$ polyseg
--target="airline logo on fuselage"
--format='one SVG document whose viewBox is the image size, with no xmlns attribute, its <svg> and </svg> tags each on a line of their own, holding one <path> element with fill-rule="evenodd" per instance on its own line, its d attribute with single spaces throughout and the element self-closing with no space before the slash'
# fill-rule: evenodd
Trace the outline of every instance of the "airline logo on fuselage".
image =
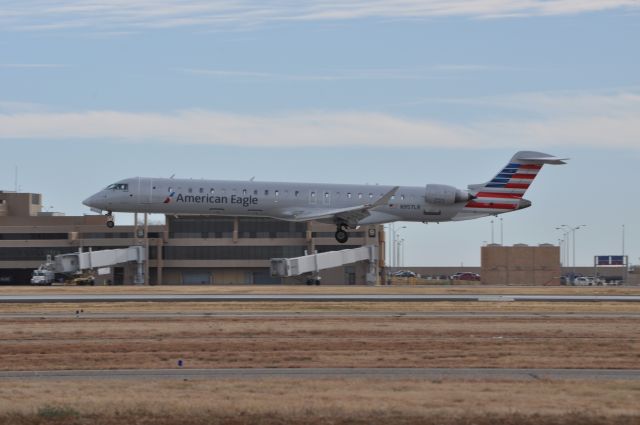
<svg viewBox="0 0 640 425">
<path fill-rule="evenodd" d="M 243 207 L 247 207 L 258 204 L 258 198 L 251 196 L 242 197 L 244 196 L 231 195 L 230 197 L 226 196 L 202 195 L 186 195 L 178 194 L 175 200 L 178 203 L 212 204 L 229 204 L 242 205 Z"/>
<path fill-rule="evenodd" d="M 170 203 L 172 199 L 175 195 L 175 191 L 170 191 L 168 196 L 167 196 L 163 202 L 164 203 L 166 204 Z"/>
</svg>

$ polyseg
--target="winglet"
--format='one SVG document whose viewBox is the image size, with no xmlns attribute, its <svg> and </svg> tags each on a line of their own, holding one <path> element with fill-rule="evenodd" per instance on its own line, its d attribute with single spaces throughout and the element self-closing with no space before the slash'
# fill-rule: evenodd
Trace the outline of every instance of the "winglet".
<svg viewBox="0 0 640 425">
<path fill-rule="evenodd" d="M 399 186 L 395 186 L 388 192 L 382 196 L 372 204 L 366 206 L 365 208 L 373 208 L 383 206 L 387 204 L 388 204 L 391 199 L 395 194 L 399 188 Z"/>
</svg>

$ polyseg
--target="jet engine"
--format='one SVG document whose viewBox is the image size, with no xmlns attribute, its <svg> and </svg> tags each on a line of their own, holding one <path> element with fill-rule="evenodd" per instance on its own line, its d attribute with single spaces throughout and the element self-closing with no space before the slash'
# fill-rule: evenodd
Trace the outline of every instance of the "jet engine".
<svg viewBox="0 0 640 425">
<path fill-rule="evenodd" d="M 432 184 L 428 184 L 426 187 L 425 199 L 427 203 L 445 205 L 451 205 L 460 202 L 465 202 L 473 198 L 469 193 L 448 185 Z"/>
</svg>

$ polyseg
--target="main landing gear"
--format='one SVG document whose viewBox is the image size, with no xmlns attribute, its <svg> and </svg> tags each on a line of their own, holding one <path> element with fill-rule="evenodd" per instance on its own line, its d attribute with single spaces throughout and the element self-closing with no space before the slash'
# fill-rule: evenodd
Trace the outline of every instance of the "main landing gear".
<svg viewBox="0 0 640 425">
<path fill-rule="evenodd" d="M 108 228 L 112 228 L 115 226 L 113 213 L 110 211 L 108 211 L 106 215 L 106 220 L 107 218 L 106 225 Z"/>
<path fill-rule="evenodd" d="M 346 224 L 342 223 L 338 225 L 337 230 L 335 233 L 335 238 L 339 243 L 343 244 L 347 242 L 349 238 L 349 236 L 346 230 L 344 230 L 348 227 Z"/>
</svg>

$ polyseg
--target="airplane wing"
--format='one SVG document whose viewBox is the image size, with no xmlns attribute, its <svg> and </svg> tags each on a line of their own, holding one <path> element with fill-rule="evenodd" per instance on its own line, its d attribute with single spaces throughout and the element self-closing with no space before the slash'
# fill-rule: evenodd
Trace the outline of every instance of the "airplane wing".
<svg viewBox="0 0 640 425">
<path fill-rule="evenodd" d="M 399 188 L 397 185 L 388 192 L 376 200 L 374 203 L 345 208 L 327 208 L 320 206 L 314 206 L 310 205 L 305 208 L 287 209 L 279 211 L 280 218 L 292 221 L 304 221 L 328 219 L 335 219 L 347 223 L 351 226 L 355 227 L 359 221 L 370 215 L 369 211 L 378 207 L 388 204 L 391 198 Z"/>
</svg>

